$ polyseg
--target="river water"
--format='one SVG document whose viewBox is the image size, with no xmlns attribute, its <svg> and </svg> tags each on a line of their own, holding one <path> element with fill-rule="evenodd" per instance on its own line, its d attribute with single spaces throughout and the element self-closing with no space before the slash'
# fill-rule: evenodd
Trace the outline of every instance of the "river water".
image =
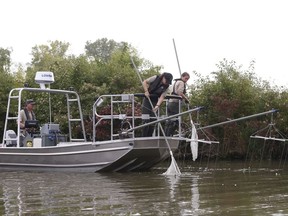
<svg viewBox="0 0 288 216">
<path fill-rule="evenodd" d="M 184 161 L 186 162 L 177 162 L 182 173 L 180 177 L 170 176 L 163 176 L 162 173 L 166 171 L 170 164 L 166 162 L 148 172 L 134 173 L 83 173 L 25 172 L 0 172 L 0 215 L 6 215 L 107 215 L 129 215 L 133 216 L 148 215 L 158 216 L 167 215 L 253 215 L 288 215 L 288 173 L 284 166 L 280 170 L 277 165 L 265 164 L 247 167 L 241 162 L 198 163 Z"/>
</svg>

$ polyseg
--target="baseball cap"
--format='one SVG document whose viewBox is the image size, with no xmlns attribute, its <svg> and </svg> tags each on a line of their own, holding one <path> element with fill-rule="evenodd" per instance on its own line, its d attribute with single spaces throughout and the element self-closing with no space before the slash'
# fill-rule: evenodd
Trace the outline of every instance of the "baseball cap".
<svg viewBox="0 0 288 216">
<path fill-rule="evenodd" d="M 33 99 L 29 99 L 27 100 L 26 101 L 26 105 L 30 104 L 35 105 L 36 104 Z"/>
<path fill-rule="evenodd" d="M 163 73 L 165 74 L 163 74 L 168 84 L 171 84 L 173 79 L 173 75 L 171 73 L 165 72 Z"/>
</svg>

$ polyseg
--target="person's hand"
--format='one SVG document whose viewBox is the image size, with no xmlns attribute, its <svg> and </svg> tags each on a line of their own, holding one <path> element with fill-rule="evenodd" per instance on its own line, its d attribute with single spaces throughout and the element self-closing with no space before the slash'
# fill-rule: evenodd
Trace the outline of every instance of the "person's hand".
<svg viewBox="0 0 288 216">
<path fill-rule="evenodd" d="M 156 113 L 159 108 L 159 106 L 157 104 L 153 109 L 154 113 L 155 111 Z"/>
<path fill-rule="evenodd" d="M 184 102 L 185 104 L 189 104 L 189 99 L 187 97 L 183 97 Z"/>
<path fill-rule="evenodd" d="M 145 93 L 144 93 L 146 97 L 149 97 L 150 96 L 149 91 L 145 91 Z"/>
</svg>

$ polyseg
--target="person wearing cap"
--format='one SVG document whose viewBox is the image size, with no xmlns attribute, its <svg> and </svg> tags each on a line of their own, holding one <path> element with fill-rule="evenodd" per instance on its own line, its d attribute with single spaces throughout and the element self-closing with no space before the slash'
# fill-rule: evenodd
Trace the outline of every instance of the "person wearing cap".
<svg viewBox="0 0 288 216">
<path fill-rule="evenodd" d="M 169 85 L 171 85 L 173 79 L 173 75 L 170 73 L 165 72 L 160 75 L 155 75 L 144 80 L 142 84 L 143 84 L 144 91 L 145 96 L 142 103 L 142 114 L 146 114 L 149 115 L 149 119 L 145 119 L 143 120 L 143 124 L 147 123 L 151 121 L 152 121 L 151 117 L 156 117 L 154 113 L 158 110 L 162 103 L 168 91 Z M 150 126 L 143 127 L 142 134 L 143 137 L 147 137 L 152 136 L 154 129 L 154 125 L 150 125 Z M 150 102 L 151 100 L 152 106 L 152 108 Z M 149 100 L 148 98 L 150 98 L 150 101 Z"/>
<path fill-rule="evenodd" d="M 175 95 L 180 96 L 185 103 L 189 103 L 189 100 L 186 95 L 186 84 L 190 77 L 189 73 L 185 72 L 181 74 L 181 78 L 175 79 L 172 90 L 172 95 Z M 167 108 L 167 112 L 168 116 L 174 115 L 179 113 L 180 111 L 179 103 L 179 99 L 174 98 L 170 98 L 168 102 Z M 170 136 L 172 136 L 177 127 L 177 126 L 179 123 L 178 118 L 174 119 L 171 119 L 166 122 L 165 129 L 165 135 Z"/>
<path fill-rule="evenodd" d="M 25 127 L 25 122 L 28 120 L 36 120 L 36 117 L 34 111 L 35 104 L 36 104 L 33 99 L 28 99 L 25 104 L 25 108 L 21 110 L 20 111 L 20 130 L 23 136 L 21 136 L 22 138 L 21 144 L 27 132 L 27 131 Z M 22 145 L 23 147 L 23 144 Z"/>
</svg>

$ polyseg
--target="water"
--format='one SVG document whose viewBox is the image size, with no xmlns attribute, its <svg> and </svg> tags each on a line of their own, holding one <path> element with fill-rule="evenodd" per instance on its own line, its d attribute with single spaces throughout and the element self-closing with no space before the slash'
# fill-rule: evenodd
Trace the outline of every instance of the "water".
<svg viewBox="0 0 288 216">
<path fill-rule="evenodd" d="M 165 163 L 149 172 L 135 173 L 80 173 L 26 172 L 0 172 L 0 215 L 105 215 L 160 215 L 262 215 L 288 215 L 288 173 L 283 169 L 278 169 L 271 165 L 244 169 L 242 163 L 218 163 L 206 165 L 193 162 L 178 163 L 183 175 L 179 177 L 169 177 L 161 175 L 170 165 Z"/>
</svg>

